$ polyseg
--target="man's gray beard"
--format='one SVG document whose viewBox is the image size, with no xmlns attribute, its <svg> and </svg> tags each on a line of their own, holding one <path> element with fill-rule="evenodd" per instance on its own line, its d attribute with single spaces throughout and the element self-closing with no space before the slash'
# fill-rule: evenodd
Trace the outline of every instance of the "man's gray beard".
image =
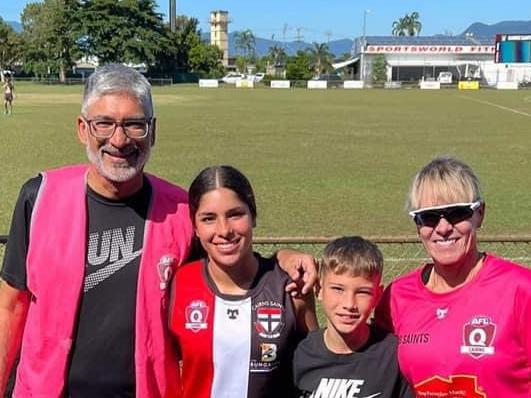
<svg viewBox="0 0 531 398">
<path fill-rule="evenodd" d="M 98 151 L 92 151 L 87 143 L 86 147 L 86 151 L 89 162 L 94 165 L 99 174 L 108 180 L 113 182 L 120 183 L 126 182 L 132 179 L 140 173 L 141 173 L 150 156 L 150 150 L 149 146 L 146 150 L 139 150 L 137 159 L 134 165 L 130 165 L 113 167 L 104 167 L 103 160 L 102 146 Z"/>
</svg>

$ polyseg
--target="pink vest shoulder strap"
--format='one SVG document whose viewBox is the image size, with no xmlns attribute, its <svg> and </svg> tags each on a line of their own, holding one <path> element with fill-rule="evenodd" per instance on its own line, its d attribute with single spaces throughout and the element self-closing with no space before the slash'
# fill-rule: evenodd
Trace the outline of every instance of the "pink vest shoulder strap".
<svg viewBox="0 0 531 398">
<path fill-rule="evenodd" d="M 32 214 L 27 262 L 27 286 L 33 297 L 29 309 L 23 338 L 20 364 L 18 368 L 15 396 L 28 396 L 28 392 L 35 396 L 59 397 L 63 388 L 69 351 L 71 347 L 77 309 L 83 280 L 86 239 L 86 221 L 85 178 L 87 167 L 82 165 L 58 169 L 42 173 L 43 178 Z"/>
</svg>

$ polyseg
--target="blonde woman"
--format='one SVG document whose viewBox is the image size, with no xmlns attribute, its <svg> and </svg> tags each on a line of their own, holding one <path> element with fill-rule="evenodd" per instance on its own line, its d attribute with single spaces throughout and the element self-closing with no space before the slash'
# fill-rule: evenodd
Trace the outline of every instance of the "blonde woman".
<svg viewBox="0 0 531 398">
<path fill-rule="evenodd" d="M 461 161 L 450 157 L 438 157 L 422 168 L 414 178 L 409 195 L 409 209 L 420 239 L 431 261 L 390 284 L 377 311 L 377 320 L 395 332 L 399 339 L 398 355 L 401 369 L 419 396 L 509 397 L 514 398 L 530 398 L 531 392 L 531 270 L 491 254 L 479 251 L 477 244 L 477 231 L 483 223 L 486 210 L 485 201 L 481 194 L 478 178 L 470 167 Z"/>
</svg>

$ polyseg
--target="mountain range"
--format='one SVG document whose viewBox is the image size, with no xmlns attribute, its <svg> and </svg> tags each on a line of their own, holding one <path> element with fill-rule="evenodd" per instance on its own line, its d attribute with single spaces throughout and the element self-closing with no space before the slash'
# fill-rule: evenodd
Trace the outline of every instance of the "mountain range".
<svg viewBox="0 0 531 398">
<path fill-rule="evenodd" d="M 531 33 L 531 20 L 529 21 L 503 21 L 495 24 L 489 25 L 478 22 L 472 24 L 463 32 L 459 36 L 469 33 L 479 37 L 491 36 L 494 43 L 494 36 L 499 33 L 517 34 L 522 33 Z M 263 56 L 267 54 L 270 47 L 275 46 L 283 47 L 289 55 L 293 55 L 300 49 L 312 48 L 312 43 L 291 41 L 289 42 L 282 42 L 256 37 L 256 55 Z M 341 39 L 328 42 L 329 50 L 337 57 L 341 57 L 343 54 L 350 53 L 353 43 L 353 39 Z M 229 33 L 229 53 L 234 55 L 238 53 L 234 45 L 236 32 Z M 18 32 L 22 31 L 22 26 L 19 22 L 13 21 L 5 21 Z M 204 40 L 209 41 L 209 33 L 202 34 Z"/>
<path fill-rule="evenodd" d="M 467 28 L 461 35 L 468 33 L 472 33 L 476 36 L 491 36 L 493 37 L 497 34 L 503 33 L 510 34 L 531 34 L 531 20 L 529 21 L 503 21 L 495 24 L 489 25 L 478 22 L 474 23 Z"/>
<path fill-rule="evenodd" d="M 466 34 L 472 34 L 477 37 L 492 37 L 493 44 L 495 39 L 495 35 L 500 33 L 515 34 L 527 33 L 531 35 L 531 20 L 529 21 L 503 21 L 495 24 L 489 25 L 478 22 L 472 24 L 458 36 L 463 36 Z M 256 53 L 261 56 L 266 55 L 270 47 L 276 45 L 284 48 L 289 55 L 293 55 L 300 49 L 311 48 L 313 44 L 305 42 L 290 42 L 284 43 L 256 37 Z M 328 42 L 329 50 L 337 57 L 341 57 L 343 54 L 350 53 L 353 43 L 353 39 L 341 39 Z M 236 32 L 229 33 L 229 54 L 237 54 L 236 49 L 234 45 Z"/>
<path fill-rule="evenodd" d="M 5 21 L 5 23 L 6 23 L 12 27 L 16 32 L 21 32 L 22 30 L 22 24 L 18 22 L 14 21 Z"/>
</svg>

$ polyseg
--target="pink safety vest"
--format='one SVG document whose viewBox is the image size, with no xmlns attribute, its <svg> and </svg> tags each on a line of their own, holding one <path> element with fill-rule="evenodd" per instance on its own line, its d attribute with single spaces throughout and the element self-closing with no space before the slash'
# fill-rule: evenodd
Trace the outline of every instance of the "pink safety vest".
<svg viewBox="0 0 531 398">
<path fill-rule="evenodd" d="M 27 286 L 32 295 L 23 337 L 20 362 L 18 368 L 14 396 L 18 398 L 29 397 L 61 397 L 64 387 L 73 335 L 83 283 L 86 257 L 86 178 L 88 166 L 78 165 L 45 172 L 32 214 L 29 247 L 27 258 Z M 152 186 L 152 197 L 145 228 L 143 251 L 139 271 L 136 306 L 135 347 L 136 396 L 140 398 L 176 397 L 180 396 L 180 384 L 178 360 L 168 332 L 166 282 L 172 267 L 182 264 L 189 252 L 192 235 L 192 228 L 189 217 L 186 191 L 151 175 L 146 175 Z"/>
</svg>

